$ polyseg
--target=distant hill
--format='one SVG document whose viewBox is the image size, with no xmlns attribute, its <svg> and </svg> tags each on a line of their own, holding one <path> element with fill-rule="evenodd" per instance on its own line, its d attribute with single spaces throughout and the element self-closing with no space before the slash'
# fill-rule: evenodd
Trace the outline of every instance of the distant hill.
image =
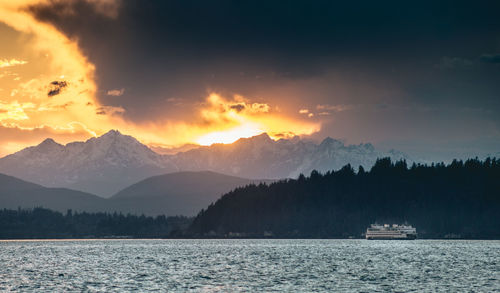
<svg viewBox="0 0 500 293">
<path fill-rule="evenodd" d="M 238 187 L 261 182 L 273 182 L 268 180 L 252 180 L 206 171 L 204 172 L 180 172 L 151 177 L 126 188 L 109 199 L 102 198 L 91 194 L 64 188 L 48 188 L 9 176 L 0 174 L 0 209 L 10 209 L 42 207 L 61 212 L 66 212 L 69 208 L 75 211 L 98 212 L 119 212 L 125 214 L 129 213 L 139 215 L 144 214 L 149 216 L 164 215 L 173 216 L 178 215 L 193 216 L 226 193 Z"/>
<path fill-rule="evenodd" d="M 109 199 L 110 205 L 114 208 L 123 212 L 138 213 L 144 213 L 148 215 L 157 215 L 164 214 L 173 216 L 177 215 L 194 216 L 202 209 L 207 207 L 210 203 L 214 202 L 224 194 L 236 188 L 254 183 L 260 182 L 260 180 L 252 180 L 206 171 L 200 172 L 180 172 L 151 177 L 130 186 L 119 192 Z"/>
<path fill-rule="evenodd" d="M 84 142 L 73 142 L 63 146 L 51 139 L 46 139 L 37 146 L 29 147 L 0 159 L 0 173 L 6 174 L 49 187 L 63 187 L 87 192 L 105 197 L 109 197 L 126 187 L 149 177 L 169 173 L 187 171 L 211 171 L 244 178 L 257 179 L 265 178 L 270 179 L 295 178 L 301 173 L 308 174 L 313 170 L 326 171 L 340 168 L 348 163 L 355 166 L 362 165 L 367 168 L 371 167 L 379 156 L 410 160 L 405 154 L 395 151 L 384 152 L 376 150 L 372 144 L 346 145 L 341 141 L 326 137 L 320 144 L 300 138 L 273 140 L 266 134 L 241 139 L 232 144 L 216 144 L 204 147 L 188 146 L 189 151 L 160 155 L 130 136 L 122 134 L 116 130 L 112 130 L 99 137 L 92 138 Z"/>
<path fill-rule="evenodd" d="M 254 185 L 240 188 L 228 193 L 196 217 L 190 229 L 190 236 L 207 236 L 224 237 L 228 236 L 253 237 L 273 236 L 278 237 L 307 237 L 326 238 L 361 237 L 370 223 L 402 223 L 407 222 L 415 226 L 421 238 L 477 238 L 500 239 L 500 160 L 495 159 L 456 161 L 448 165 L 440 164 L 430 166 L 414 165 L 409 168 L 403 160 L 393 164 L 389 158 L 379 160 L 368 173 L 362 167 L 357 174 L 349 164 L 337 172 L 328 172 L 323 175 L 317 172 L 312 172 L 309 178 L 302 176 L 295 180 L 287 180 L 267 185 Z"/>
<path fill-rule="evenodd" d="M 17 209 L 18 207 L 25 208 L 43 207 L 58 211 L 65 212 L 69 209 L 84 211 L 95 211 L 104 210 L 106 200 L 97 196 L 79 191 L 72 190 L 61 188 L 48 188 L 9 176 L 0 173 L 0 209 Z"/>
</svg>

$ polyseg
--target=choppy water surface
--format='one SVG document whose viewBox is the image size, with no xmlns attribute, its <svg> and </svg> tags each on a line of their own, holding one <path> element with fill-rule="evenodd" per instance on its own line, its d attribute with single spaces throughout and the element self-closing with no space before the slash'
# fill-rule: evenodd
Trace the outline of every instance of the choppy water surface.
<svg viewBox="0 0 500 293">
<path fill-rule="evenodd" d="M 390 291 L 451 291 L 500 292 L 500 241 L 423 241 L 309 240 L 102 240 L 78 241 L 28 241 L 0 242 L 0 291 L 107 291 L 272 291 L 346 291 L 363 292 Z"/>
</svg>

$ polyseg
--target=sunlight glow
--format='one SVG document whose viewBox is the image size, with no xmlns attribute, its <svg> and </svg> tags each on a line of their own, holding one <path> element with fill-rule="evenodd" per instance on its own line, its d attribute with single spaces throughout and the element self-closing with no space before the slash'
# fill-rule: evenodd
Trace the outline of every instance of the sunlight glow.
<svg viewBox="0 0 500 293">
<path fill-rule="evenodd" d="M 215 93 L 209 93 L 206 98 L 184 106 L 185 115 L 181 117 L 171 118 L 166 115 L 162 118 L 152 117 L 151 121 L 138 122 L 126 116 L 126 109 L 118 106 L 106 105 L 97 97 L 98 90 L 94 65 L 83 53 L 76 40 L 68 38 L 65 34 L 52 24 L 38 20 L 25 8 L 37 4 L 50 4 L 50 0 L 0 0 L 0 83 L 0 157 L 29 146 L 40 143 L 43 139 L 50 137 L 61 143 L 68 143 L 77 140 L 83 140 L 103 134 L 111 129 L 117 129 L 126 134 L 132 135 L 146 145 L 179 146 L 192 143 L 207 145 L 215 143 L 231 143 L 241 138 L 246 138 L 266 132 L 274 139 L 310 134 L 319 130 L 321 125 L 318 121 L 298 116 L 296 111 L 285 113 L 281 111 L 277 105 L 272 105 L 260 98 L 248 98 L 234 93 L 225 96 Z M 109 95 L 116 97 L 125 95 L 125 88 L 104 91 Z M 102 8 L 115 1 L 96 0 L 91 2 Z M 117 16 L 112 13 L 110 17 Z"/>
<path fill-rule="evenodd" d="M 217 143 L 229 144 L 234 142 L 241 138 L 246 138 L 254 136 L 261 134 L 265 132 L 256 125 L 257 124 L 250 123 L 243 125 L 224 131 L 220 131 L 212 132 L 202 136 L 195 141 L 201 145 L 208 146 Z"/>
</svg>

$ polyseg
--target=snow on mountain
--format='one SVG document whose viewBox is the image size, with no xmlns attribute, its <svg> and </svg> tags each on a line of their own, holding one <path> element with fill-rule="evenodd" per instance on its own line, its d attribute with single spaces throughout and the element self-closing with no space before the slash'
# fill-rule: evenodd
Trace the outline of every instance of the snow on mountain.
<svg viewBox="0 0 500 293">
<path fill-rule="evenodd" d="M 370 144 L 346 145 L 338 140 L 327 138 L 319 144 L 296 137 L 292 139 L 273 140 L 266 134 L 241 139 L 232 144 L 216 144 L 204 147 L 200 147 L 172 155 L 160 155 L 130 136 L 122 134 L 115 129 L 99 137 L 90 139 L 84 142 L 75 142 L 64 145 L 59 144 L 51 139 L 47 139 L 37 146 L 30 147 L 0 159 L 0 172 L 49 187 L 65 187 L 101 195 L 107 197 L 132 184 L 151 176 L 180 171 L 211 171 L 251 179 L 273 179 L 297 177 L 301 173 L 308 174 L 315 169 L 321 172 L 340 168 L 348 163 L 356 168 L 361 165 L 369 169 L 379 157 L 388 157 L 410 161 L 408 157 L 402 153 L 395 151 L 384 152 L 378 151 Z"/>
<path fill-rule="evenodd" d="M 284 139 L 274 141 L 266 133 L 254 137 L 241 139 L 230 145 L 217 144 L 207 147 L 202 147 L 172 156 L 172 160 L 183 170 L 208 170 L 252 179 L 261 178 L 275 179 L 282 178 L 295 178 L 301 173 L 308 174 L 315 169 L 321 172 L 325 172 L 333 169 L 337 170 L 349 163 L 355 168 L 361 165 L 366 168 L 370 168 L 379 157 L 390 157 L 395 160 L 404 159 L 411 161 L 404 153 L 394 151 L 386 152 L 377 151 L 372 144 L 346 145 L 342 142 L 328 137 L 319 144 L 306 140 L 296 138 L 288 140 Z"/>
<path fill-rule="evenodd" d="M 57 143 L 51 139 L 47 139 L 37 146 L 27 148 L 18 152 L 0 159 L 0 169 L 3 173 L 14 176 L 49 187 L 65 187 L 84 191 L 105 196 L 110 196 L 128 185 L 151 176 L 176 171 L 175 167 L 168 163 L 168 159 L 154 152 L 131 136 L 123 135 L 116 130 L 112 130 L 100 137 L 90 139 L 84 142 L 76 142 L 70 143 L 65 146 Z"/>
</svg>

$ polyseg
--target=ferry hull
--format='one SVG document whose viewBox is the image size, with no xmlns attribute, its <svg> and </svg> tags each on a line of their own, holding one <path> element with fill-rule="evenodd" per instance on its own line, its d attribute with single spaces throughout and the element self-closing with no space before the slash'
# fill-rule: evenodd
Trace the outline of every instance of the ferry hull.
<svg viewBox="0 0 500 293">
<path fill-rule="evenodd" d="M 372 224 L 367 230 L 365 236 L 366 240 L 413 240 L 417 238 L 417 234 L 415 228 L 411 226 L 394 224 L 391 227 L 389 224 L 381 225 L 376 224 Z"/>
<path fill-rule="evenodd" d="M 412 236 L 410 237 L 403 237 L 405 238 L 397 237 L 366 237 L 367 240 L 415 240 L 416 238 L 416 236 Z"/>
</svg>

